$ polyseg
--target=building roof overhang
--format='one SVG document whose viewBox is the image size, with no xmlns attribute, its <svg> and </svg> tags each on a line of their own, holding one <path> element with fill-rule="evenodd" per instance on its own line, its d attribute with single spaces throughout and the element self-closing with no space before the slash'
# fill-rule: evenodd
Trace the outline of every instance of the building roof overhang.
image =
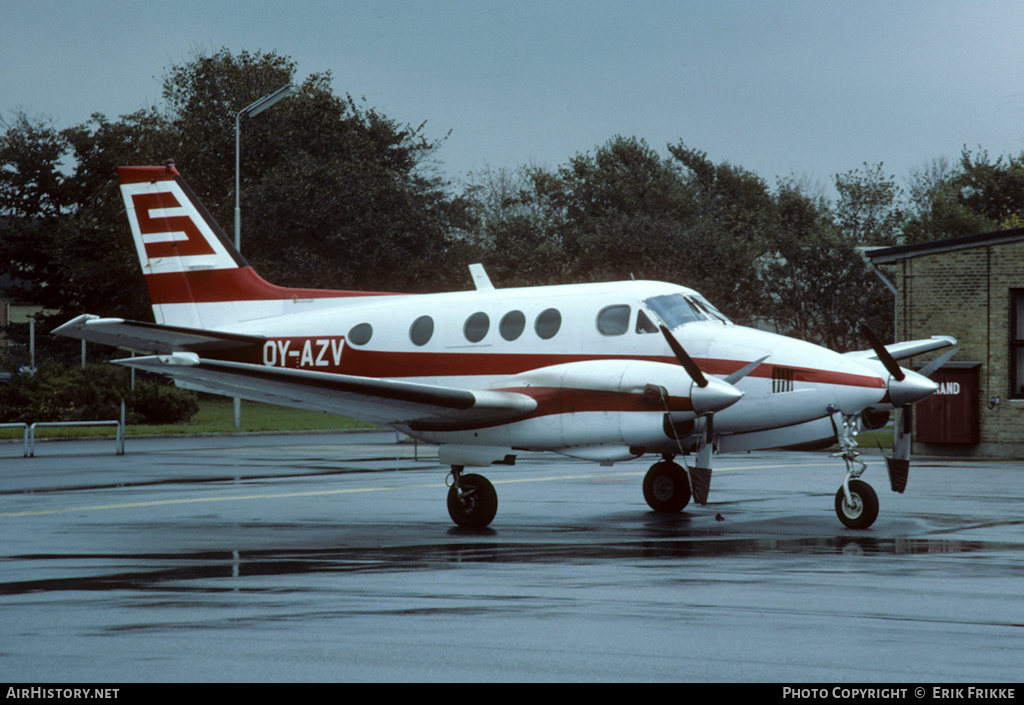
<svg viewBox="0 0 1024 705">
<path fill-rule="evenodd" d="M 1024 242 L 1024 228 L 1011 229 L 970 235 L 872 250 L 865 252 L 864 256 L 874 265 L 890 264 L 904 259 L 969 249 Z"/>
</svg>

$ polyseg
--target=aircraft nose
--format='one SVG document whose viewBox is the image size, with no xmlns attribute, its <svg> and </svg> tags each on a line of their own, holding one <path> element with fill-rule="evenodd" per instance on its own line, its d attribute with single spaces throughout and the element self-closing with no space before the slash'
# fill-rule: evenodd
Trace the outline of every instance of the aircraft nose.
<svg viewBox="0 0 1024 705">
<path fill-rule="evenodd" d="M 888 384 L 889 394 L 892 404 L 896 406 L 901 406 L 918 402 L 930 396 L 938 390 L 938 385 L 926 377 L 915 372 L 903 369 L 906 377 L 902 380 L 890 379 Z"/>
<path fill-rule="evenodd" d="M 738 402 L 744 394 L 734 386 L 722 380 L 709 376 L 707 380 L 708 384 L 704 387 L 700 387 L 694 384 L 691 393 L 691 399 L 694 411 L 698 415 L 718 412 Z"/>
</svg>

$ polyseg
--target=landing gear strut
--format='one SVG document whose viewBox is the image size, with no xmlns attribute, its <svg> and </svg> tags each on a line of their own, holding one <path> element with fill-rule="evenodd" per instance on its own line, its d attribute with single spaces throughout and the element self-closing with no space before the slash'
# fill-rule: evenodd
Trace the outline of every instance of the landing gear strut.
<svg viewBox="0 0 1024 705">
<path fill-rule="evenodd" d="M 448 492 L 447 505 L 450 516 L 457 525 L 465 527 L 480 528 L 488 526 L 496 515 L 498 504 L 497 494 L 491 482 L 481 475 L 473 474 L 463 474 L 464 467 L 453 465 L 451 474 L 453 481 Z"/>
<path fill-rule="evenodd" d="M 878 516 L 879 506 L 877 495 L 869 484 L 859 479 L 867 466 L 859 457 L 859 453 L 856 449 L 857 444 L 856 437 L 860 427 L 860 415 L 842 415 L 842 429 L 837 428 L 837 437 L 842 450 L 832 457 L 842 457 L 846 465 L 847 471 L 842 484 L 836 494 L 835 505 L 837 516 L 846 527 L 856 529 L 865 529 L 871 526 Z"/>
</svg>

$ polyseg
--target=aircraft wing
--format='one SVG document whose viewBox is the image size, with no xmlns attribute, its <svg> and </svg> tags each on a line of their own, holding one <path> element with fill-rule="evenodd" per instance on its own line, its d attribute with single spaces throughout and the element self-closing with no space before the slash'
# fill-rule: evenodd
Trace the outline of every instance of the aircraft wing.
<svg viewBox="0 0 1024 705">
<path fill-rule="evenodd" d="M 136 352 L 165 354 L 177 351 L 199 352 L 232 350 L 265 343 L 264 337 L 171 326 L 114 318 L 103 318 L 89 314 L 84 314 L 54 329 L 54 334 L 85 340 Z"/>
<path fill-rule="evenodd" d="M 920 354 L 944 348 L 956 344 L 956 339 L 949 336 L 932 336 L 932 338 L 891 344 L 884 347 L 894 359 L 899 360 Z M 863 359 L 878 359 L 877 354 L 872 350 L 863 350 L 844 353 L 847 357 Z"/>
<path fill-rule="evenodd" d="M 120 364 L 169 376 L 180 386 L 191 389 L 252 400 L 355 417 L 373 423 L 394 426 L 416 421 L 442 424 L 514 419 L 536 409 L 536 400 L 518 393 L 454 388 L 403 381 L 271 367 L 255 364 L 205 359 L 190 351 L 170 354 L 115 360 Z"/>
</svg>

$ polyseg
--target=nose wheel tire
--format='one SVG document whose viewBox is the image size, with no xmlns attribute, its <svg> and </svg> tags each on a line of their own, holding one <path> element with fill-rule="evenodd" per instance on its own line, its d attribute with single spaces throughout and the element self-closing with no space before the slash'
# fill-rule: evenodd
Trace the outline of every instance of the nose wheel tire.
<svg viewBox="0 0 1024 705">
<path fill-rule="evenodd" d="M 450 516 L 457 525 L 465 527 L 480 528 L 488 526 L 495 517 L 498 506 L 498 500 L 496 492 L 491 482 L 481 475 L 473 474 L 466 474 L 460 476 L 457 482 L 450 487 L 447 499 L 447 505 Z"/>
<path fill-rule="evenodd" d="M 878 516 L 879 506 L 877 495 L 870 485 L 860 480 L 850 480 L 849 487 L 852 503 L 847 501 L 845 491 L 841 486 L 836 495 L 835 506 L 838 517 L 843 524 L 849 528 L 856 529 L 865 529 L 871 526 Z"/>
<path fill-rule="evenodd" d="M 649 506 L 657 512 L 671 513 L 680 511 L 687 506 L 691 497 L 691 490 L 688 477 L 684 469 L 677 464 L 666 460 L 655 464 L 648 471 L 643 482 L 643 494 Z"/>
</svg>

